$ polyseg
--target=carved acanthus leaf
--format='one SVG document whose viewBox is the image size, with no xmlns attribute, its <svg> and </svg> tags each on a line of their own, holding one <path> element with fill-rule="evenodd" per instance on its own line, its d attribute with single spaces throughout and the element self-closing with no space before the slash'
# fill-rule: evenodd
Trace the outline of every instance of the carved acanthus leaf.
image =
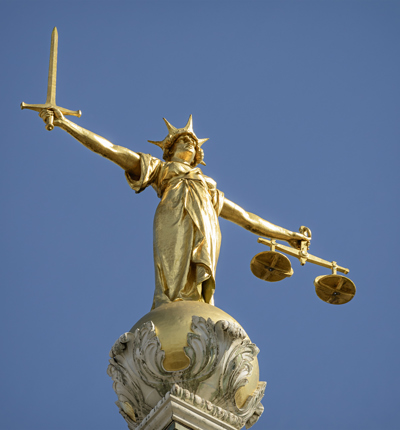
<svg viewBox="0 0 400 430">
<path fill-rule="evenodd" d="M 114 381 L 113 387 L 118 396 L 117 404 L 130 429 L 134 430 L 150 412 L 157 402 L 161 400 L 178 382 L 181 395 L 192 396 L 194 404 L 201 400 L 212 402 L 214 412 L 226 418 L 226 414 L 232 414 L 237 417 L 234 425 L 238 428 L 245 423 L 248 428 L 256 422 L 263 409 L 260 401 L 263 397 L 266 383 L 259 383 L 253 395 L 249 396 L 242 408 L 238 408 L 235 401 L 235 395 L 240 388 L 247 384 L 253 368 L 252 362 L 260 351 L 250 340 L 242 328 L 235 323 L 222 320 L 215 323 L 210 319 L 192 316 L 192 333 L 188 333 L 188 346 L 183 349 L 190 360 L 189 367 L 179 371 L 167 371 L 163 366 L 165 355 L 152 322 L 147 322 L 133 333 L 126 333 L 120 337 L 111 349 L 108 373 Z"/>
</svg>

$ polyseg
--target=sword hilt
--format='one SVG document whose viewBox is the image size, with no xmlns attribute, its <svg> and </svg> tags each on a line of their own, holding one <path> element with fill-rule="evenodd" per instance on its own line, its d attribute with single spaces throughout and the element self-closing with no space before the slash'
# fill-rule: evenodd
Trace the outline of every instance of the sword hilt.
<svg viewBox="0 0 400 430">
<path fill-rule="evenodd" d="M 55 106 L 49 103 L 43 104 L 37 104 L 35 105 L 22 102 L 20 106 L 22 110 L 27 109 L 36 111 L 40 113 L 44 109 L 50 110 L 53 108 L 59 109 L 63 115 L 75 116 L 79 118 L 82 114 L 81 110 L 75 111 L 63 108 L 64 107 Z M 46 117 L 46 130 L 50 131 L 54 129 L 54 123 L 53 125 L 54 117 L 53 111 L 52 114 Z"/>
</svg>

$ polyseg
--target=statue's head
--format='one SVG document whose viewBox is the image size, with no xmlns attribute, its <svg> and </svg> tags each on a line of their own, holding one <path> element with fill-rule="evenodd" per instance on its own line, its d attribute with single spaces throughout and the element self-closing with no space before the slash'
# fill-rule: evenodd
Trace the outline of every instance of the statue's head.
<svg viewBox="0 0 400 430">
<path fill-rule="evenodd" d="M 203 160 L 204 156 L 204 153 L 200 146 L 209 139 L 198 139 L 193 130 L 192 117 L 191 114 L 185 127 L 181 128 L 177 128 L 173 126 L 164 118 L 166 124 L 169 132 L 163 141 L 150 141 L 148 142 L 158 145 L 163 151 L 163 159 L 167 161 L 171 160 L 177 151 L 181 151 L 186 148 L 186 150 L 193 153 L 191 164 L 193 167 L 199 164 L 205 165 Z"/>
</svg>

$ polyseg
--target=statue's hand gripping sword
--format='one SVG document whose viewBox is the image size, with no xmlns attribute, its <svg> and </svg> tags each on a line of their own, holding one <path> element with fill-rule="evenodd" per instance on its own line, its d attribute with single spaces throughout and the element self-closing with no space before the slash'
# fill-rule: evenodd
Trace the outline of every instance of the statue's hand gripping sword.
<svg viewBox="0 0 400 430">
<path fill-rule="evenodd" d="M 56 85 L 57 65 L 58 43 L 58 34 L 57 29 L 58 28 L 54 27 L 51 37 L 50 59 L 49 64 L 48 84 L 47 91 L 47 98 L 45 104 L 37 104 L 35 105 L 31 104 L 21 103 L 21 109 L 27 109 L 34 110 L 40 112 L 44 109 L 48 109 L 55 108 L 61 111 L 65 115 L 70 115 L 80 117 L 81 115 L 81 110 L 73 111 L 60 107 L 56 105 Z M 46 119 L 46 129 L 50 131 L 54 128 L 53 121 L 54 115 L 49 115 Z"/>
</svg>

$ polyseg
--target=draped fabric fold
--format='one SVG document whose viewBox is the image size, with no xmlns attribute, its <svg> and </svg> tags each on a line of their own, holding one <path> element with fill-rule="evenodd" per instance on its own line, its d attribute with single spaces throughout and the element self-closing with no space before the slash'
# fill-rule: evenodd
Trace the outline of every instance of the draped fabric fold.
<svg viewBox="0 0 400 430">
<path fill-rule="evenodd" d="M 153 243 L 155 274 L 155 291 L 152 309 L 165 303 L 182 300 L 200 301 L 213 304 L 213 296 L 215 289 L 215 274 L 219 254 L 221 239 L 218 216 L 222 209 L 224 196 L 222 192 L 217 190 L 215 181 L 203 174 L 199 168 L 193 168 L 186 164 L 178 162 L 163 162 L 147 154 L 140 154 L 141 160 L 141 177 L 136 181 L 126 172 L 126 178 L 132 189 L 139 193 L 151 184 L 161 199 L 156 211 L 153 228 L 154 234 Z"/>
</svg>

